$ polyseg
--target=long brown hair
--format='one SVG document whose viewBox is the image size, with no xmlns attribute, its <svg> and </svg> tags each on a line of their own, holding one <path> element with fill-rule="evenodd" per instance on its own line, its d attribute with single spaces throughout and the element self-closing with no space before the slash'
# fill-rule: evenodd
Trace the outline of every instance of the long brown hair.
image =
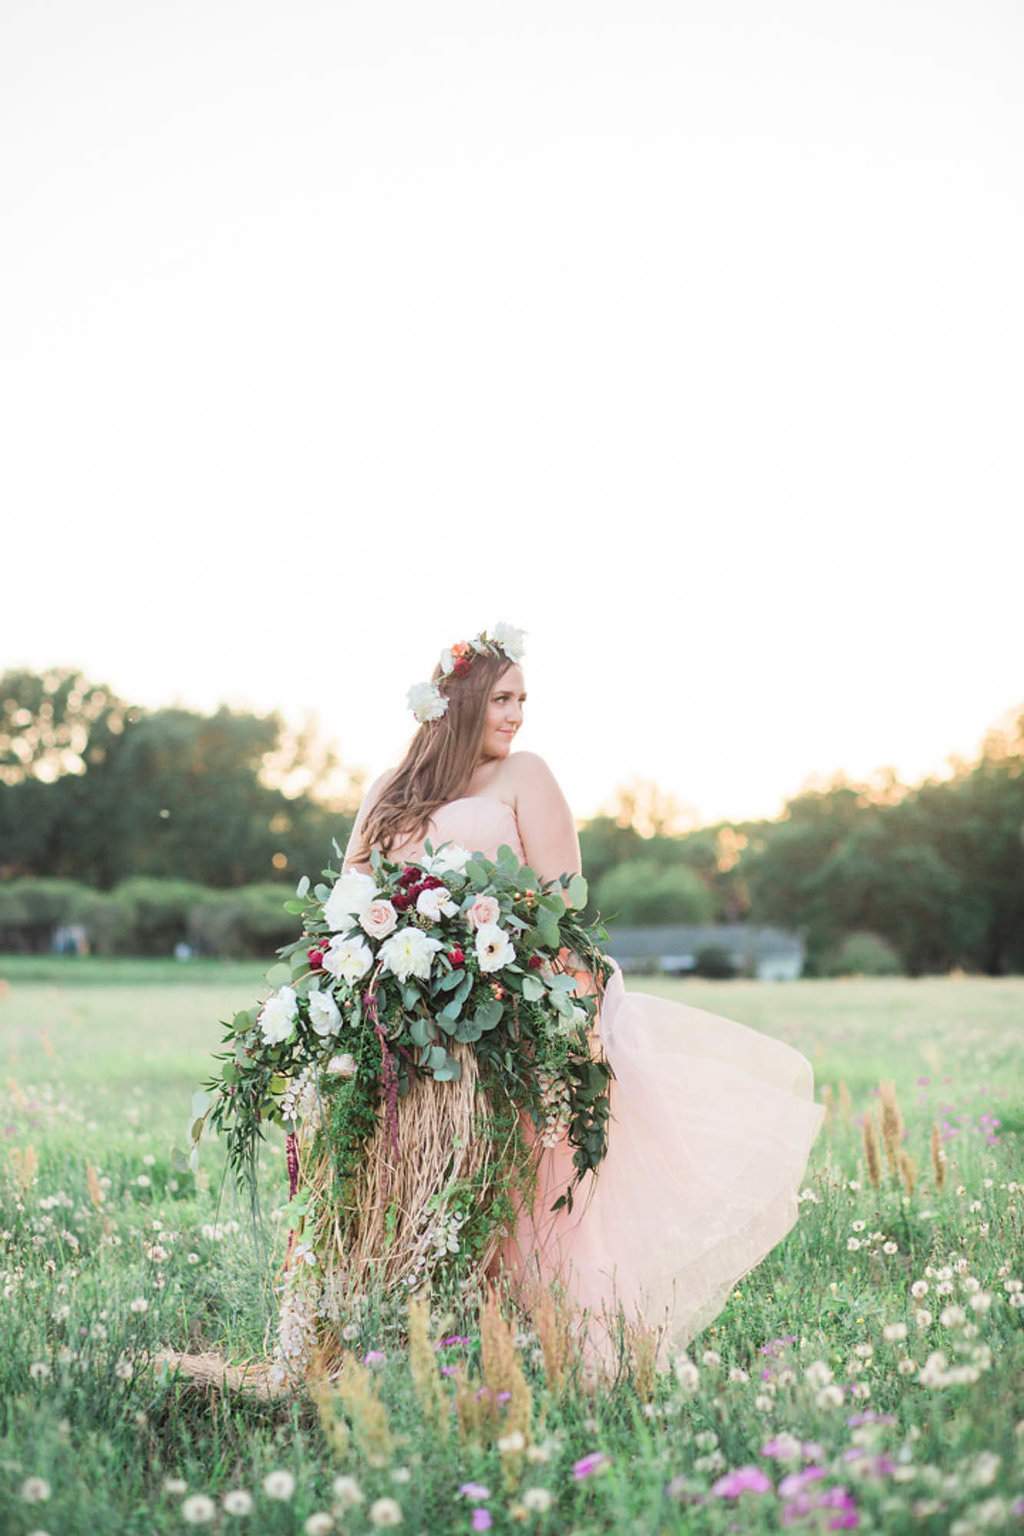
<svg viewBox="0 0 1024 1536">
<path fill-rule="evenodd" d="M 395 844 L 423 834 L 434 811 L 465 793 L 479 759 L 490 695 L 495 682 L 513 664 L 504 652 L 475 654 L 468 674 L 463 677 L 451 675 L 442 682 L 440 661 L 431 676 L 450 701 L 442 718 L 421 724 L 412 738 L 404 758 L 370 810 L 361 831 L 362 847 L 353 857 L 364 862 L 375 845 L 386 856 Z"/>
</svg>

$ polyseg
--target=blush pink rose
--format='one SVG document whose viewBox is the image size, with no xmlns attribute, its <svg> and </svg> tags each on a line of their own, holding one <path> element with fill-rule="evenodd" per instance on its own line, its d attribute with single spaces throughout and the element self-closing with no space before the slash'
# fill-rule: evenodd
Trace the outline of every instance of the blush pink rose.
<svg viewBox="0 0 1024 1536">
<path fill-rule="evenodd" d="M 360 919 L 360 925 L 371 938 L 381 939 L 393 932 L 397 924 L 397 914 L 395 908 L 389 900 L 377 899 L 369 903 Z"/>
<path fill-rule="evenodd" d="M 500 916 L 500 907 L 496 898 L 486 895 L 480 895 L 474 901 L 467 911 L 466 916 L 472 928 L 478 929 L 484 925 L 498 923 Z"/>
</svg>

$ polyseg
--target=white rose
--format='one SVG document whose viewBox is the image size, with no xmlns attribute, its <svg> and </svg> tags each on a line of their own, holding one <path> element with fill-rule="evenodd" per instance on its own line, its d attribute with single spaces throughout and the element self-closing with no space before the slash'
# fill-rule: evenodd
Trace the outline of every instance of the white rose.
<svg viewBox="0 0 1024 1536">
<path fill-rule="evenodd" d="M 363 976 L 373 963 L 373 956 L 369 947 L 363 939 L 335 937 L 323 957 L 323 969 L 336 978 L 354 984 Z"/>
<path fill-rule="evenodd" d="M 349 1053 L 344 1053 L 331 1058 L 326 1069 L 328 1074 L 347 1079 L 354 1077 L 357 1069 L 357 1063 L 353 1055 Z"/>
<path fill-rule="evenodd" d="M 449 701 L 440 691 L 434 682 L 425 682 L 412 685 L 408 691 L 408 705 L 419 722 L 426 723 L 439 719 L 446 713 Z"/>
<path fill-rule="evenodd" d="M 273 1045 L 287 1040 L 293 1031 L 297 1012 L 298 998 L 294 990 L 289 986 L 283 986 L 265 1001 L 258 1017 L 258 1023 L 266 1043 Z"/>
<path fill-rule="evenodd" d="M 397 925 L 397 913 L 391 902 L 385 899 L 378 899 L 370 902 L 360 916 L 360 924 L 367 934 L 376 939 L 381 939 L 393 932 Z"/>
<path fill-rule="evenodd" d="M 475 947 L 481 971 L 486 972 L 496 971 L 515 960 L 515 951 L 506 931 L 498 923 L 485 923 L 476 930 Z"/>
<path fill-rule="evenodd" d="M 453 872 L 461 873 L 472 856 L 470 851 L 458 843 L 451 842 L 444 845 L 432 855 L 426 855 L 419 861 L 426 872 L 438 876 Z"/>
<path fill-rule="evenodd" d="M 443 885 L 422 891 L 416 901 L 416 910 L 433 922 L 439 922 L 442 915 L 451 917 L 458 913 L 458 905 L 451 900 L 451 893 Z"/>
<path fill-rule="evenodd" d="M 308 995 L 308 1002 L 311 1025 L 315 1033 L 322 1038 L 336 1033 L 341 1021 L 341 1013 L 332 995 L 314 988 Z"/>
<path fill-rule="evenodd" d="M 434 953 L 443 947 L 440 940 L 428 936 L 419 929 L 408 925 L 386 939 L 380 948 L 379 957 L 385 968 L 390 971 L 403 983 L 412 975 L 424 979 L 429 976 Z"/>
<path fill-rule="evenodd" d="M 490 638 L 497 644 L 513 662 L 520 662 L 525 652 L 525 632 L 505 622 L 499 622 L 491 633 Z"/>
<path fill-rule="evenodd" d="M 378 889 L 372 877 L 358 871 L 349 871 L 338 878 L 324 905 L 324 915 L 331 932 L 350 929 L 353 919 L 358 919 L 377 895 Z"/>
</svg>

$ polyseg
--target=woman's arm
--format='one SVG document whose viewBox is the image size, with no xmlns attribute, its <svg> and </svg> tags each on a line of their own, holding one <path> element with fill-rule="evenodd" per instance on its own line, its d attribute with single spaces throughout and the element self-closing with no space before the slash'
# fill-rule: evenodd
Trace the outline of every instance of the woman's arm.
<svg viewBox="0 0 1024 1536">
<path fill-rule="evenodd" d="M 515 770 L 513 780 L 516 814 L 527 862 L 544 882 L 564 874 L 581 873 L 580 845 L 571 810 L 552 771 L 541 757 L 529 752 L 519 752 L 514 755 Z"/>
<path fill-rule="evenodd" d="M 368 874 L 372 873 L 372 868 L 368 861 L 357 862 L 355 855 L 362 843 L 362 829 L 369 814 L 383 789 L 394 773 L 395 769 L 389 769 L 374 780 L 367 791 L 359 808 L 346 849 L 343 862 L 343 870 L 355 869 Z"/>
</svg>

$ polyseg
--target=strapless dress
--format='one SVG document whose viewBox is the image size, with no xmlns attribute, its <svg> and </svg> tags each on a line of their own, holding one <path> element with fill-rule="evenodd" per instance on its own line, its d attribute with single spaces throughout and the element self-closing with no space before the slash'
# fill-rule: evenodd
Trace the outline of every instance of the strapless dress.
<svg viewBox="0 0 1024 1536">
<path fill-rule="evenodd" d="M 571 1148 L 564 1141 L 540 1153 L 537 1194 L 531 1209 L 523 1209 L 500 1257 L 504 1273 L 526 1304 L 540 1287 L 558 1281 L 586 1321 L 591 1351 L 609 1363 L 615 1351 L 615 1314 L 620 1306 L 628 1324 L 658 1330 L 658 1354 L 682 1351 L 719 1314 L 733 1287 L 789 1233 L 798 1218 L 797 1196 L 826 1109 L 814 1099 L 813 1069 L 804 1054 L 787 1043 L 716 1013 L 626 988 L 617 965 L 601 1002 L 597 1028 L 601 1047 L 614 1073 L 608 1151 L 599 1169 L 576 1190 L 572 1213 L 549 1209 L 573 1176 Z M 505 802 L 479 795 L 454 800 L 436 812 L 426 833 L 435 849 L 447 839 L 492 858 L 504 842 L 526 861 L 513 806 Z M 416 857 L 423 843 L 409 841 L 391 857 Z"/>
</svg>

